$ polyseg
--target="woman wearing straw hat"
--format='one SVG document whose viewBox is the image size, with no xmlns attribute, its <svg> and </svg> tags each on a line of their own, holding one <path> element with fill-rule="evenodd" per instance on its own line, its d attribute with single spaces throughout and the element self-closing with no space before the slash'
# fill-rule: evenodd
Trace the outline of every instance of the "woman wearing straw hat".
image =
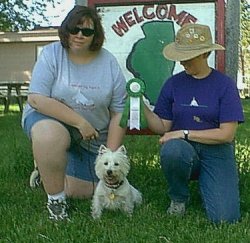
<svg viewBox="0 0 250 243">
<path fill-rule="evenodd" d="M 233 142 L 238 123 L 244 122 L 242 107 L 235 82 L 225 75 L 210 67 L 207 60 L 211 51 L 225 49 L 221 45 L 213 44 L 209 26 L 197 24 L 186 24 L 177 31 L 175 42 L 164 47 L 163 54 L 165 58 L 175 61 L 179 61 L 185 70 L 173 76 L 167 80 L 162 88 L 153 112 L 145 108 L 146 116 L 150 129 L 161 136 L 159 141 L 162 145 L 160 153 L 161 165 L 168 184 L 168 194 L 171 200 L 167 212 L 172 215 L 184 215 L 189 199 L 189 180 L 198 179 L 199 186 L 204 207 L 208 217 L 213 222 L 236 222 L 240 217 L 238 179 Z"/>
</svg>

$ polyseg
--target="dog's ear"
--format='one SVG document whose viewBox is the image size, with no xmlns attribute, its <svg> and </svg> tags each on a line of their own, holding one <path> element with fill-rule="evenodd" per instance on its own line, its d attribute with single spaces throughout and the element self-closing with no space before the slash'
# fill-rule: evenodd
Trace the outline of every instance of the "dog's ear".
<svg viewBox="0 0 250 243">
<path fill-rule="evenodd" d="M 124 145 L 122 145 L 116 150 L 119 152 L 124 153 L 122 154 L 127 155 L 127 151 Z"/>
<path fill-rule="evenodd" d="M 98 149 L 99 155 L 105 154 L 104 153 L 108 151 L 106 150 L 108 150 L 106 146 L 102 144 L 101 146 L 100 144 L 99 151 Z"/>
</svg>

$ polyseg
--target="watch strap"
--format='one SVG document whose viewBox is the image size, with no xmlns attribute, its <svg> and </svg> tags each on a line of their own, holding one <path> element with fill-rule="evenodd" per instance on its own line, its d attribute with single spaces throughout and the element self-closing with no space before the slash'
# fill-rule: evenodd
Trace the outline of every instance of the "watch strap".
<svg viewBox="0 0 250 243">
<path fill-rule="evenodd" d="M 189 131 L 187 130 L 183 130 L 184 135 L 184 139 L 187 140 L 188 140 Z"/>
</svg>

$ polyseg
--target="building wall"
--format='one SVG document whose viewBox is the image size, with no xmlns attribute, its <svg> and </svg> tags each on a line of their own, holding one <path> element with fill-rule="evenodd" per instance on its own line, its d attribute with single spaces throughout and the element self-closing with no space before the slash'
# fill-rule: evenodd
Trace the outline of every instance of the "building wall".
<svg viewBox="0 0 250 243">
<path fill-rule="evenodd" d="M 31 31 L 16 33 L 0 33 L 0 82 L 7 81 L 30 81 L 31 77 L 32 70 L 34 66 L 38 54 L 41 47 L 45 45 L 54 41 L 58 40 L 57 34 L 57 30 L 51 30 L 49 31 Z"/>
<path fill-rule="evenodd" d="M 0 48 L 0 64 L 1 62 L 0 69 L 0 82 L 3 81 L 29 81 L 31 76 L 32 69 L 34 65 L 36 58 L 37 46 L 39 43 L 15 43 L 11 42 L 13 43 L 1 43 Z M 44 43 L 40 43 L 40 44 L 44 45 Z"/>
</svg>

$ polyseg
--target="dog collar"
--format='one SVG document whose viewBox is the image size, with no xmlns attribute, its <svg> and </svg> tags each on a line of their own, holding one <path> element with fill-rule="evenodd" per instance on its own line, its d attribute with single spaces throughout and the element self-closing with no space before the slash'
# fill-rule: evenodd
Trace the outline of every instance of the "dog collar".
<svg viewBox="0 0 250 243">
<path fill-rule="evenodd" d="M 114 184 L 110 184 L 106 182 L 105 181 L 105 185 L 109 188 L 113 189 L 117 189 L 125 182 L 123 181 L 118 182 L 120 183 Z"/>
</svg>

